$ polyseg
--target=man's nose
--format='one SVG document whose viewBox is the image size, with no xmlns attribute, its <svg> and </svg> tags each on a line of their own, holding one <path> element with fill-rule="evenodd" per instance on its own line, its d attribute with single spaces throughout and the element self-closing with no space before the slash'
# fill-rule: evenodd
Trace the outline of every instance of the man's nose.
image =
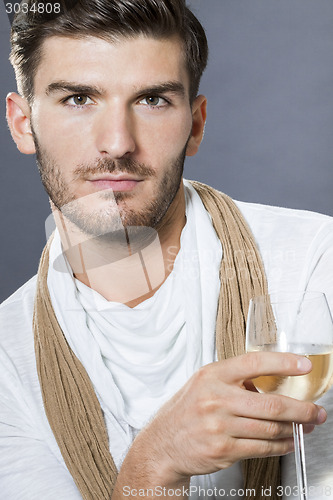
<svg viewBox="0 0 333 500">
<path fill-rule="evenodd" d="M 120 106 L 112 106 L 105 110 L 98 118 L 95 131 L 96 135 L 96 145 L 100 154 L 108 155 L 113 159 L 118 159 L 123 157 L 126 155 L 134 152 L 136 148 L 136 144 L 134 136 L 134 124 L 130 110 Z"/>
</svg>

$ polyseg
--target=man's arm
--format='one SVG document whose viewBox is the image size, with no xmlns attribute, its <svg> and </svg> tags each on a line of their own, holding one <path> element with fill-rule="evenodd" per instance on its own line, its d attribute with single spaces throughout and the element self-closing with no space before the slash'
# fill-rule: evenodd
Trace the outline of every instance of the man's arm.
<svg viewBox="0 0 333 500">
<path fill-rule="evenodd" d="M 36 407 L 30 404 L 25 385 L 30 373 L 26 373 L 24 378 L 19 375 L 18 371 L 4 351 L 0 348 L 0 365 L 1 369 L 0 384 L 0 498 L 8 500 L 80 500 L 81 496 L 68 470 L 56 457 L 50 449 L 50 444 L 45 433 L 45 429 L 40 423 L 40 415 L 36 414 Z M 17 344 L 17 349 L 22 349 L 22 345 Z M 8 336 L 12 333 L 8 330 Z"/>
<path fill-rule="evenodd" d="M 321 407 L 309 402 L 303 402 L 282 396 L 261 394 L 246 389 L 250 379 L 260 375 L 276 374 L 281 375 L 301 375 L 312 370 L 306 358 L 291 354 L 271 353 L 253 353 L 220 362 L 210 364 L 200 369 L 171 400 L 164 405 L 151 422 L 138 435 L 128 453 L 119 474 L 112 500 L 116 500 L 128 497 L 128 491 L 141 489 L 153 491 L 155 487 L 162 491 L 185 489 L 184 494 L 174 498 L 186 498 L 186 488 L 189 484 L 191 476 L 212 473 L 230 466 L 238 460 L 253 457 L 263 457 L 286 454 L 293 450 L 292 425 L 293 420 L 305 424 L 305 432 L 311 432 L 315 425 L 323 423 L 326 419 L 326 413 Z M 166 493 L 165 498 L 173 498 Z"/>
</svg>

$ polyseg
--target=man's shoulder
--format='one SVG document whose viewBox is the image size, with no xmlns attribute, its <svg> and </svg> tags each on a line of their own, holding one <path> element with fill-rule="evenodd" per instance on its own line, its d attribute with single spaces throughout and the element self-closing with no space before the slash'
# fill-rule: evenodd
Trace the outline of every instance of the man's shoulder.
<svg viewBox="0 0 333 500">
<path fill-rule="evenodd" d="M 250 226 L 254 225 L 256 227 L 258 226 L 262 228 L 268 226 L 272 229 L 280 228 L 284 230 L 289 229 L 293 231 L 298 230 L 303 230 L 307 228 L 312 232 L 326 227 L 332 229 L 333 225 L 333 217 L 312 211 L 288 208 L 234 200 L 239 209 L 242 213 L 244 217 L 248 222 Z"/>
<path fill-rule="evenodd" d="M 327 215 L 312 211 L 301 209 L 289 208 L 278 206 L 263 204 L 256 202 L 241 201 L 231 198 L 241 211 L 247 214 L 263 215 L 295 219 L 299 218 L 322 222 L 333 222 L 333 217 Z M 223 192 L 216 188 L 200 182 L 186 179 L 184 179 L 184 185 L 188 188 L 197 190 L 198 188 L 202 191 L 208 190 L 220 195 L 225 196 Z"/>
<path fill-rule="evenodd" d="M 1 344 L 7 340 L 17 336 L 32 328 L 32 323 L 33 307 L 36 285 L 37 276 L 34 276 L 3 302 L 0 306 L 0 342 Z"/>
<path fill-rule="evenodd" d="M 0 313 L 4 308 L 10 307 L 23 301 L 23 302 L 30 299 L 34 296 L 37 278 L 37 275 L 35 275 L 26 282 L 20 287 L 12 294 L 0 304 Z"/>
<path fill-rule="evenodd" d="M 316 223 L 333 223 L 333 217 L 327 215 L 312 211 L 301 209 L 289 208 L 278 206 L 249 202 L 234 200 L 239 209 L 243 212 L 250 215 L 253 214 L 257 216 L 259 214 L 270 217 L 279 218 L 286 220 L 289 219 L 293 221 L 302 219 Z"/>
<path fill-rule="evenodd" d="M 315 212 L 295 209 L 251 203 L 235 201 L 235 202 L 247 223 L 260 249 L 265 252 L 278 252 L 292 250 L 305 255 L 309 248 L 317 248 L 324 252 L 333 248 L 333 217 Z"/>
<path fill-rule="evenodd" d="M 275 245 L 279 240 L 279 247 L 282 241 L 284 246 L 290 244 L 294 245 L 299 243 L 305 246 L 316 238 L 320 240 L 330 240 L 333 246 L 333 217 L 315 212 L 306 210 L 294 209 L 256 203 L 233 200 L 232 201 L 236 204 L 258 243 L 264 242 L 271 246 Z M 185 186 L 195 190 L 213 192 L 225 196 L 217 189 L 195 181 L 189 181 L 185 180 Z"/>
</svg>

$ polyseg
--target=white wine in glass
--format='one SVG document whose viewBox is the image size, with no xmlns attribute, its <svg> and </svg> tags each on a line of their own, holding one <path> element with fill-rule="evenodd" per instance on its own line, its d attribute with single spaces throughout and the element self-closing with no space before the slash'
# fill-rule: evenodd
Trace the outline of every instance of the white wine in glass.
<svg viewBox="0 0 333 500">
<path fill-rule="evenodd" d="M 256 377 L 252 382 L 259 392 L 283 395 L 306 401 L 316 401 L 329 389 L 333 382 L 333 319 L 325 295 L 320 292 L 301 291 L 301 292 L 282 291 L 256 297 L 250 301 L 246 331 L 246 352 L 264 351 L 269 352 L 290 352 L 308 357 L 312 363 L 312 369 L 310 373 L 298 376 L 279 376 L 273 375 Z M 294 423 L 295 459 L 299 495 L 301 500 L 307 500 L 307 483 L 303 434 L 302 424 Z"/>
</svg>

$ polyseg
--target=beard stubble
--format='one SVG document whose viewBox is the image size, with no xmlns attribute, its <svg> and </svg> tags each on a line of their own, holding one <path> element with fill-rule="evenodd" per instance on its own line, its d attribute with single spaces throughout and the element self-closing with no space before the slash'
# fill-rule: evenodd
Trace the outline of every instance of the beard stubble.
<svg viewBox="0 0 333 500">
<path fill-rule="evenodd" d="M 162 177 L 158 181 L 155 170 L 146 164 L 140 163 L 130 157 L 114 160 L 107 158 L 97 160 L 94 164 L 81 164 L 73 171 L 73 185 L 89 177 L 93 178 L 97 174 L 134 174 L 140 178 L 152 180 L 154 184 L 154 191 L 149 200 L 142 200 L 141 208 L 137 210 L 126 207 L 126 201 L 136 195 L 131 192 L 114 192 L 110 190 L 100 191 L 95 195 L 108 202 L 103 209 L 90 211 L 84 201 L 85 197 L 77 197 L 69 182 L 65 181 L 62 170 L 41 146 L 38 141 L 36 135 L 33 130 L 33 135 L 35 143 L 37 164 L 43 186 L 54 206 L 72 223 L 81 231 L 88 235 L 96 237 L 118 232 L 120 220 L 124 228 L 144 227 L 157 228 L 161 223 L 180 187 L 186 154 L 187 143 L 176 159 L 169 162 Z"/>
</svg>

